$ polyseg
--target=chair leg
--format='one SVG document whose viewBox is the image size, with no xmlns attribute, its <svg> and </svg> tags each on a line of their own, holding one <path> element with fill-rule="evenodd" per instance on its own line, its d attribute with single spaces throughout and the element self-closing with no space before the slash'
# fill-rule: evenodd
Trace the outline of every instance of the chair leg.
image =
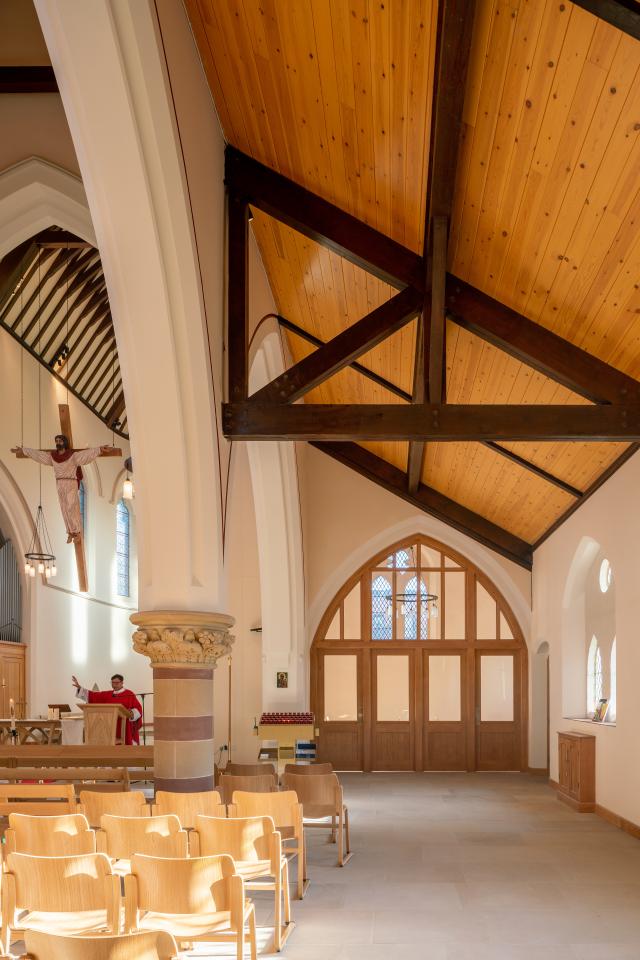
<svg viewBox="0 0 640 960">
<path fill-rule="evenodd" d="M 338 866 L 344 866 L 344 832 L 343 811 L 341 808 L 338 819 Z"/>
<path fill-rule="evenodd" d="M 329 842 L 334 844 L 336 841 L 336 819 L 335 815 L 332 815 L 331 820 L 331 830 Z"/>
<path fill-rule="evenodd" d="M 253 906 L 251 912 L 249 915 L 249 926 L 250 948 L 250 954 L 251 960 L 257 960 L 257 950 L 256 927 L 256 922 L 255 909 Z"/>
<path fill-rule="evenodd" d="M 351 854 L 350 841 L 349 814 L 347 806 L 344 809 L 345 826 L 346 840 L 346 853 Z"/>
<path fill-rule="evenodd" d="M 291 922 L 291 915 L 290 892 L 288 862 L 285 860 L 282 867 L 283 879 L 282 881 L 284 898 L 284 920 L 287 925 Z"/>
<path fill-rule="evenodd" d="M 244 925 L 237 931 L 236 950 L 237 960 L 244 960 L 244 941 L 245 937 L 244 932 Z"/>
<path fill-rule="evenodd" d="M 276 875 L 274 879 L 274 895 L 275 899 L 274 912 L 274 947 L 276 952 L 280 952 L 282 945 L 282 872 L 276 871 Z"/>
</svg>

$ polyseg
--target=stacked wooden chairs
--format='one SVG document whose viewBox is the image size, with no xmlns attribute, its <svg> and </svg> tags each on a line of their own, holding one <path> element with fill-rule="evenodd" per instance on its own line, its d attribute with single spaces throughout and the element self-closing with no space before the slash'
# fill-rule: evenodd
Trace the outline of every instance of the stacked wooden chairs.
<svg viewBox="0 0 640 960">
<path fill-rule="evenodd" d="M 237 818 L 270 817 L 282 838 L 285 853 L 289 860 L 298 857 L 297 881 L 297 898 L 302 899 L 307 885 L 305 848 L 304 841 L 302 808 L 295 793 L 291 791 L 264 793 L 266 794 L 237 791 L 233 795 L 233 802 L 228 805 L 228 816 Z"/>
<path fill-rule="evenodd" d="M 163 932 L 148 932 L 90 937 L 84 936 L 67 936 L 34 930 L 27 930 L 24 937 L 28 960 L 146 960 L 175 960 L 178 956 L 178 947 L 175 940 L 170 934 Z"/>
<path fill-rule="evenodd" d="M 91 827 L 96 828 L 101 827 L 101 819 L 104 814 L 125 817 L 141 817 L 150 815 L 150 809 L 143 791 L 111 792 L 104 792 L 89 790 L 81 790 L 79 797 L 77 812 L 85 815 Z"/>
<path fill-rule="evenodd" d="M 283 781 L 283 789 L 294 791 L 302 806 L 305 827 L 317 827 L 331 830 L 330 840 L 334 840 L 337 830 L 338 850 L 338 866 L 344 866 L 351 857 L 348 808 L 344 805 L 342 788 L 335 773 L 316 775 L 302 775 L 284 772 Z"/>
<path fill-rule="evenodd" d="M 101 819 L 101 827 L 96 833 L 97 850 L 106 854 L 110 859 L 121 863 L 120 872 L 126 872 L 134 854 L 143 853 L 153 857 L 166 857 L 183 858 L 188 856 L 188 835 L 186 830 L 182 829 L 178 817 L 174 814 L 140 817 L 124 817 L 104 814 Z"/>
<path fill-rule="evenodd" d="M 209 941 L 218 942 L 235 942 L 238 959 L 243 957 L 245 941 L 250 942 L 251 960 L 257 959 L 255 910 L 252 902 L 244 898 L 244 879 L 236 872 L 233 859 L 226 855 L 189 859 L 159 858 L 136 854 L 131 858 L 131 872 L 124 878 L 125 900 L 125 931 L 162 930 L 171 934 L 179 942 Z"/>
<path fill-rule="evenodd" d="M 173 814 L 177 816 L 183 829 L 190 830 L 196 826 L 196 818 L 200 815 L 212 817 L 226 817 L 226 807 L 218 790 L 192 793 L 180 793 L 164 791 L 156 791 L 155 802 L 152 806 L 152 815 L 159 815 Z"/>
<path fill-rule="evenodd" d="M 243 775 L 227 774 L 225 773 L 221 775 L 219 782 L 219 789 L 222 794 L 223 802 L 227 805 L 231 803 L 235 792 L 242 791 L 256 793 L 265 793 L 276 792 L 278 789 L 277 777 L 273 774 L 249 775 Z"/>
<path fill-rule="evenodd" d="M 191 856 L 212 856 L 224 853 L 232 856 L 236 870 L 244 880 L 248 890 L 274 890 L 274 944 L 276 951 L 280 951 L 284 942 L 294 928 L 291 919 L 288 867 L 288 861 L 283 853 L 281 835 L 276 830 L 271 817 L 257 817 L 240 819 L 202 816 L 198 815 L 195 829 L 190 836 Z"/>
</svg>

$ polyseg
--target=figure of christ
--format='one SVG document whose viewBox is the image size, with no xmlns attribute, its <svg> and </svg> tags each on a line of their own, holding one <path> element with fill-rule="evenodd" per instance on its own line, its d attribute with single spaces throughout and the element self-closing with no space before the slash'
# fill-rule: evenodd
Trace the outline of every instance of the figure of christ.
<svg viewBox="0 0 640 960">
<path fill-rule="evenodd" d="M 25 447 L 18 447 L 11 450 L 19 456 L 26 456 L 39 463 L 53 467 L 60 505 L 67 533 L 67 543 L 79 541 L 82 533 L 82 522 L 78 489 L 82 478 L 81 466 L 92 462 L 99 457 L 113 450 L 111 446 L 105 446 L 76 450 L 69 449 L 69 440 L 63 433 L 55 436 L 55 451 L 42 450 Z"/>
<path fill-rule="evenodd" d="M 120 674 L 114 674 L 111 678 L 111 690 L 97 691 L 89 690 L 81 685 L 75 676 L 72 676 L 72 683 L 76 690 L 77 698 L 90 704 L 95 703 L 119 703 L 129 711 L 129 718 L 126 722 L 124 741 L 125 745 L 139 744 L 139 730 L 141 725 L 142 709 L 141 703 L 132 691 L 124 687 L 124 677 Z M 116 732 L 117 739 L 121 737 L 121 720 L 118 720 Z"/>
</svg>

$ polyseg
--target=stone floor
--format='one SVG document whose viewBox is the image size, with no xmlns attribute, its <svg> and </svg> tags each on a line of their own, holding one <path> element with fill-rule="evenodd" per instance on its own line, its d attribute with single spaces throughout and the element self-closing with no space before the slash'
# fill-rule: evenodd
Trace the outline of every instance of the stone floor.
<svg viewBox="0 0 640 960">
<path fill-rule="evenodd" d="M 289 960 L 391 960 L 402 958 L 433 960 L 640 960 L 640 843 L 594 815 L 576 814 L 557 800 L 555 794 L 541 779 L 517 774 L 357 774 L 341 776 L 352 821 L 353 858 L 343 870 L 335 866 L 335 847 L 325 842 L 325 831 L 309 831 L 308 852 L 310 885 L 304 900 L 292 902 L 296 925 L 282 955 Z M 256 896 L 259 923 L 266 924 L 272 915 L 266 893 Z M 260 929 L 260 955 L 268 957 L 272 930 Z M 215 956 L 204 945 L 191 956 Z"/>
</svg>

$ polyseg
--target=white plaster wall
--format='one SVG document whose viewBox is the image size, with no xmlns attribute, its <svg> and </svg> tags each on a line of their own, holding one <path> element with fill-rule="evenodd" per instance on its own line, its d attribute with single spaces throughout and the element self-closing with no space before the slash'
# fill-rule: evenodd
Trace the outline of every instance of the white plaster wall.
<svg viewBox="0 0 640 960">
<path fill-rule="evenodd" d="M 42 578 L 22 578 L 24 639 L 28 646 L 28 705 L 31 713 L 44 713 L 48 702 L 67 702 L 72 695 L 70 676 L 75 672 L 86 684 L 107 687 L 111 673 L 122 672 L 133 690 L 149 691 L 151 679 L 146 661 L 131 651 L 129 615 L 137 606 L 137 572 L 135 502 L 129 504 L 131 520 L 130 598 L 118 597 L 115 576 L 115 511 L 122 460 L 106 457 L 84 469 L 87 498 L 87 558 L 90 593 L 78 593 L 74 549 L 67 543 L 51 468 L 42 467 L 42 502 L 57 562 L 58 576 L 47 584 Z M 9 449 L 23 441 L 27 446 L 39 446 L 38 419 L 38 374 L 41 379 L 42 405 L 42 445 L 49 447 L 59 427 L 57 403 L 68 401 L 64 387 L 25 352 L 7 332 L 0 330 L 0 460 L 0 522 L 4 534 L 14 540 L 19 557 L 25 551 L 39 497 L 39 467 L 32 460 L 16 460 Z M 112 443 L 112 433 L 85 407 L 72 396 L 68 397 L 76 447 Z M 21 353 L 24 384 L 24 437 L 21 430 Z M 116 443 L 127 457 L 130 445 L 116 436 Z"/>
<path fill-rule="evenodd" d="M 533 578 L 533 634 L 536 643 L 547 641 L 550 652 L 550 777 L 558 780 L 557 731 L 570 729 L 596 734 L 596 803 L 640 825 L 640 760 L 637 747 L 637 678 L 640 674 L 640 644 L 638 640 L 638 624 L 640 620 L 640 591 L 638 587 L 638 544 L 640 540 L 640 517 L 636 508 L 640 477 L 640 457 L 636 454 L 535 552 Z M 585 587 L 580 583 L 578 565 L 585 574 L 600 553 L 611 561 L 615 583 L 615 617 L 617 640 L 617 726 L 611 727 L 580 723 L 563 718 L 580 704 L 583 712 L 586 686 L 584 646 L 581 653 L 578 640 L 585 636 L 584 602 L 571 603 Z"/>
</svg>

